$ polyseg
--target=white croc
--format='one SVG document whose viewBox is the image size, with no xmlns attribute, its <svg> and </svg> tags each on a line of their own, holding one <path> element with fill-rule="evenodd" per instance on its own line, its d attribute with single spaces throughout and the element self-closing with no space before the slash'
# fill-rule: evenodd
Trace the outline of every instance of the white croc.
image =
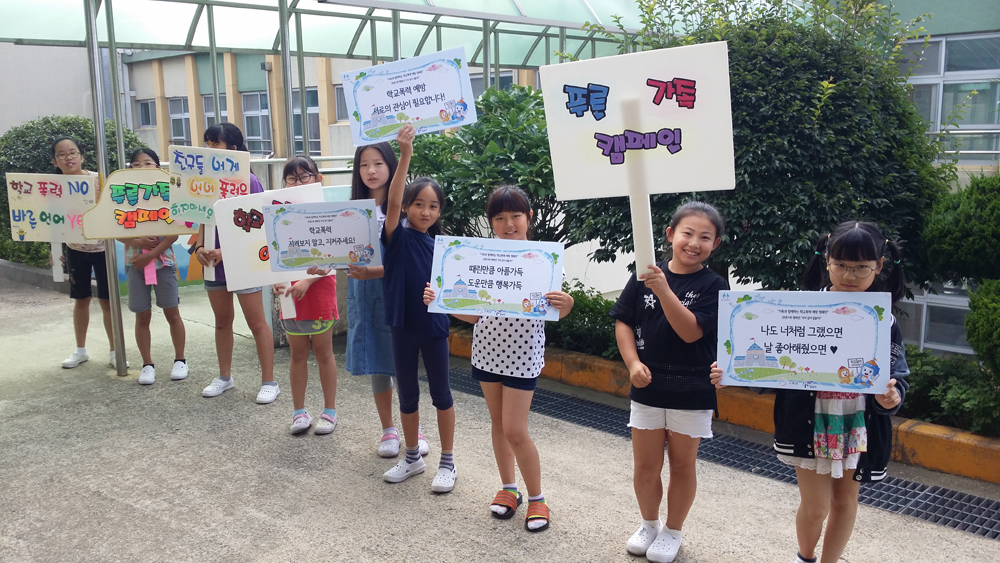
<svg viewBox="0 0 1000 563">
<path fill-rule="evenodd" d="M 682 541 L 682 532 L 670 529 L 664 526 L 646 552 L 646 557 L 648 561 L 655 563 L 669 563 L 673 562 L 677 555 Z"/>
<path fill-rule="evenodd" d="M 290 428 L 290 431 L 293 435 L 302 433 L 308 430 L 312 424 L 313 418 L 307 413 L 301 413 L 293 416 L 293 421 Z"/>
<path fill-rule="evenodd" d="M 326 414 L 321 414 L 317 423 L 314 429 L 314 433 L 318 435 L 324 435 L 332 433 L 336 427 L 337 421 L 337 417 L 332 417 Z"/>
<path fill-rule="evenodd" d="M 648 527 L 644 524 L 641 524 L 634 534 L 630 537 L 627 543 L 627 549 L 628 553 L 639 556 L 644 556 L 649 548 L 655 540 L 658 534 L 663 527 L 662 522 L 658 522 L 656 529 Z"/>
<path fill-rule="evenodd" d="M 208 386 L 203 389 L 202 394 L 203 397 L 215 397 L 230 389 L 233 389 L 235 385 L 234 381 L 230 376 L 230 380 L 223 380 L 219 377 L 214 379 Z"/>
<path fill-rule="evenodd" d="M 260 390 L 256 398 L 256 402 L 259 404 L 269 404 L 274 402 L 280 393 L 279 385 L 262 385 Z"/>
<path fill-rule="evenodd" d="M 175 361 L 172 368 L 171 375 L 171 380 L 177 381 L 186 379 L 189 374 L 189 370 L 188 366 L 186 362 L 179 361 Z"/>
<path fill-rule="evenodd" d="M 429 452 L 429 446 L 427 441 L 425 437 L 422 433 L 422 431 L 418 431 L 418 438 L 419 456 L 426 456 Z"/>
<path fill-rule="evenodd" d="M 457 477 L 457 469 L 455 468 L 450 469 L 441 467 L 439 467 L 437 474 L 433 480 L 431 488 L 432 492 L 441 494 L 451 492 L 454 488 Z"/>
<path fill-rule="evenodd" d="M 400 442 L 398 434 L 392 433 L 383 433 L 378 449 L 379 456 L 383 458 L 393 458 L 399 456 Z"/>
<path fill-rule="evenodd" d="M 415 463 L 407 463 L 405 459 L 400 461 L 393 467 L 384 473 L 383 477 L 386 482 L 394 483 L 398 483 L 403 481 L 414 475 L 425 472 L 425 463 L 423 458 L 419 458 Z"/>
</svg>

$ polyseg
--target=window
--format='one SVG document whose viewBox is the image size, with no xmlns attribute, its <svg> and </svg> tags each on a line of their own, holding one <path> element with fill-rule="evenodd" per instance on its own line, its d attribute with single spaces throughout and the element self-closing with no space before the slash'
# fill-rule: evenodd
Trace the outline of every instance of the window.
<svg viewBox="0 0 1000 563">
<path fill-rule="evenodd" d="M 137 110 L 139 121 L 139 127 L 155 127 L 156 123 L 155 100 L 145 100 L 141 101 L 137 101 Z"/>
<path fill-rule="evenodd" d="M 336 121 L 349 121 L 345 92 L 343 85 L 335 85 L 336 117 Z"/>
<path fill-rule="evenodd" d="M 182 145 L 191 146 L 189 111 L 188 100 L 186 98 L 172 98 L 168 99 L 168 107 L 170 119 L 171 135 L 171 144 L 176 145 Z"/>
<path fill-rule="evenodd" d="M 214 125 L 215 123 L 214 99 L 212 95 L 203 95 L 203 105 L 205 117 L 205 123 L 206 129 Z M 227 113 L 227 98 L 223 95 L 218 96 L 220 100 L 221 120 L 223 122 L 228 122 Z"/>
<path fill-rule="evenodd" d="M 272 140 L 267 91 L 242 93 L 244 132 L 248 148 L 251 153 L 258 156 L 272 154 Z"/>
<path fill-rule="evenodd" d="M 513 71 L 501 71 L 500 75 L 499 86 L 493 82 L 495 77 L 492 71 L 490 73 L 491 87 L 506 90 L 510 88 L 514 81 L 513 75 Z M 483 83 L 483 74 L 478 74 L 470 77 L 473 94 L 477 99 L 485 90 Z"/>
<path fill-rule="evenodd" d="M 945 139 L 945 150 L 956 151 L 961 164 L 996 163 L 1000 155 L 1000 33 L 971 36 L 946 37 L 932 41 L 925 48 L 922 40 L 905 44 L 902 53 L 901 73 L 909 73 L 908 82 L 913 86 L 909 97 L 927 123 L 929 132 L 941 131 L 946 123 L 953 122 Z"/>
<path fill-rule="evenodd" d="M 306 114 L 308 121 L 309 134 L 308 147 L 310 155 L 321 155 L 319 115 L 318 89 L 306 87 Z M 300 90 L 296 87 L 292 92 L 295 142 L 294 151 L 298 154 L 304 154 L 303 145 L 303 136 L 301 116 Z"/>
</svg>

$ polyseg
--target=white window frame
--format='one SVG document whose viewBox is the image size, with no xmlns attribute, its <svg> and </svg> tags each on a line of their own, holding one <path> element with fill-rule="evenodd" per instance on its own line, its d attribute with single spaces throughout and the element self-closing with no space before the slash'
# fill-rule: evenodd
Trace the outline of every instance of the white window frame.
<svg viewBox="0 0 1000 563">
<path fill-rule="evenodd" d="M 202 95 L 203 109 L 206 129 L 214 125 L 215 114 L 214 109 L 214 99 L 212 94 Z M 219 95 L 220 105 L 223 105 L 221 112 L 221 122 L 228 122 L 227 105 L 226 95 Z"/>
<path fill-rule="evenodd" d="M 346 106 L 346 98 L 343 85 L 339 84 L 334 86 L 335 94 L 335 120 L 338 122 L 347 122 L 349 118 L 348 108 Z"/>
<path fill-rule="evenodd" d="M 243 130 L 248 148 L 252 155 L 265 156 L 273 153 L 273 137 L 271 133 L 270 102 L 267 91 L 241 92 L 241 98 L 243 102 Z M 260 131 L 260 135 L 250 136 L 247 124 L 249 118 L 257 118 Z M 247 110 L 246 98 L 257 96 L 258 110 Z M 264 104 L 260 104 L 261 100 L 264 100 Z M 265 104 L 267 108 L 261 109 Z"/>
<path fill-rule="evenodd" d="M 188 101 L 187 97 L 167 98 L 168 110 L 170 117 L 170 143 L 174 145 L 180 145 L 191 146 L 191 141 L 190 118 Z M 174 132 L 174 127 L 175 121 L 181 121 L 183 129 L 183 137 L 176 136 Z M 174 113 L 171 107 L 173 101 L 181 101 L 183 108 L 183 113 Z"/>
<path fill-rule="evenodd" d="M 138 117 L 139 127 L 142 128 L 153 128 L 157 127 L 156 118 L 155 99 L 150 99 L 146 100 L 136 100 L 136 113 Z M 147 108 L 149 119 L 149 121 L 144 123 L 142 117 L 144 107 Z"/>
<path fill-rule="evenodd" d="M 318 87 L 306 87 L 306 101 L 307 119 L 309 115 L 319 115 L 318 92 Z M 309 149 L 308 154 L 311 156 L 319 156 L 321 153 L 321 138 L 318 123 L 315 128 L 310 125 L 309 132 Z M 301 104 L 295 108 L 295 102 L 300 92 L 300 88 L 293 88 L 292 92 L 293 102 L 293 117 L 296 121 L 301 119 Z M 294 144 L 297 154 L 305 154 L 304 148 L 297 148 L 302 146 L 301 122 L 297 121 L 301 133 L 294 136 Z M 317 101 L 315 106 L 308 106 L 309 94 L 311 92 L 317 94 Z"/>
</svg>

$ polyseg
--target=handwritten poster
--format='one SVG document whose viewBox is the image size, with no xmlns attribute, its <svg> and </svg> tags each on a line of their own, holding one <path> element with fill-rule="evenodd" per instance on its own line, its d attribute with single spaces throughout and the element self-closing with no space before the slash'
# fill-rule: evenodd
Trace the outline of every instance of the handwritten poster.
<svg viewBox="0 0 1000 563">
<path fill-rule="evenodd" d="M 83 231 L 83 214 L 96 203 L 98 191 L 97 175 L 24 174 L 10 172 L 6 177 L 12 241 L 25 241 L 87 243 Z"/>
<path fill-rule="evenodd" d="M 172 199 L 170 209 L 172 218 L 198 223 L 216 224 L 213 207 L 216 201 L 234 197 L 244 196 L 250 194 L 250 160 L 248 152 L 172 145 L 168 149 L 169 167 L 170 171 L 169 186 Z"/>
<path fill-rule="evenodd" d="M 84 213 L 83 226 L 85 237 L 89 239 L 126 238 L 145 236 L 167 236 L 196 233 L 198 229 L 191 223 L 174 220 L 171 215 L 170 205 L 171 201 L 170 178 L 168 172 L 158 169 L 125 169 L 116 171 L 109 176 L 97 205 Z"/>
<path fill-rule="evenodd" d="M 303 279 L 309 276 L 301 271 L 289 271 L 275 272 L 271 270 L 269 246 L 264 227 L 264 207 L 268 205 L 315 202 L 323 200 L 323 187 L 318 183 L 224 199 L 215 203 L 214 210 L 218 220 L 219 241 L 223 254 L 227 286 L 230 291 Z"/>
<path fill-rule="evenodd" d="M 563 268 L 561 262 L 565 250 L 561 243 L 439 236 L 435 240 L 431 286 L 435 292 L 435 300 L 429 304 L 428 311 L 438 313 L 453 313 L 505 317 L 519 317 L 559 321 L 559 312 L 543 297 L 548 292 L 561 290 Z"/>
<path fill-rule="evenodd" d="M 728 385 L 868 393 L 884 393 L 889 377 L 890 358 L 891 300 L 888 293 L 859 292 L 721 291 L 719 297 L 718 363 L 724 371 L 722 384 Z"/>
<path fill-rule="evenodd" d="M 545 66 L 540 69 L 544 102 L 557 197 L 562 200 L 570 200 L 631 195 L 629 169 L 634 166 L 645 181 L 645 194 L 734 189 L 735 175 L 727 45 L 725 41 L 607 57 Z M 623 110 L 623 103 L 630 100 L 637 101 L 635 114 L 629 117 Z"/>
<path fill-rule="evenodd" d="M 400 128 L 407 123 L 413 124 L 419 134 L 476 123 L 477 117 L 464 48 L 460 47 L 354 71 L 343 73 L 343 85 L 354 144 L 360 146 L 395 139 Z"/>
<path fill-rule="evenodd" d="M 382 262 L 378 223 L 375 213 L 375 199 L 344 202 L 323 202 L 281 205 L 265 205 L 263 209 L 265 233 L 269 246 L 271 269 L 276 272 L 308 270 L 312 265 L 324 268 L 346 269 L 349 265 L 366 266 L 381 266 Z"/>
</svg>

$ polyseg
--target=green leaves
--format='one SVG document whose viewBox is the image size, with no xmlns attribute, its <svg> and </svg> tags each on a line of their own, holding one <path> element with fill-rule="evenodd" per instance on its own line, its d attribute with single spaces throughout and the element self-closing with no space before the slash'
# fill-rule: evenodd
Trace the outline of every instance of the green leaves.
<svg viewBox="0 0 1000 563">
<path fill-rule="evenodd" d="M 945 195 L 935 207 L 926 222 L 923 232 L 925 260 L 940 281 L 950 281 L 1000 279 L 1000 176 L 972 175 L 966 188 Z"/>
</svg>

